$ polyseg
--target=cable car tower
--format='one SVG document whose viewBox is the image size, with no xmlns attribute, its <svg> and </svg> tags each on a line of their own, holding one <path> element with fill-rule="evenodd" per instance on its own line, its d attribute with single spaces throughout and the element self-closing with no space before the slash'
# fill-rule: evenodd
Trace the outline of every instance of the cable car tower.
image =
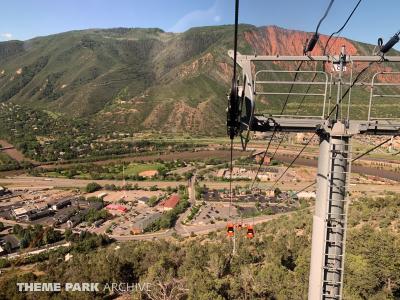
<svg viewBox="0 0 400 300">
<path fill-rule="evenodd" d="M 358 80 L 361 74 L 371 65 L 385 62 L 400 63 L 400 56 L 384 56 L 399 40 L 399 32 L 384 45 L 380 42 L 380 51 L 374 56 L 352 56 L 347 54 L 344 45 L 338 55 L 311 56 L 307 50 L 303 56 L 270 56 L 242 55 L 235 50 L 227 52 L 234 61 L 236 75 L 236 65 L 241 69 L 240 82 L 234 77 L 228 102 L 227 127 L 231 141 L 236 136 L 240 137 L 243 149 L 245 149 L 250 137 L 250 132 L 278 132 L 282 133 L 307 132 L 319 137 L 319 148 L 316 201 L 313 218 L 311 260 L 308 299 L 342 299 L 347 218 L 349 178 L 351 171 L 351 138 L 355 135 L 400 135 L 400 119 L 374 117 L 372 111 L 375 97 L 400 97 L 400 95 L 391 95 L 377 94 L 375 88 L 385 84 L 376 82 L 377 76 L 399 75 L 400 72 L 379 72 L 374 75 L 371 83 L 367 84 L 370 90 L 370 99 L 364 99 L 368 109 L 368 117 L 364 120 L 350 120 L 351 104 L 351 91 L 354 86 L 366 85 Z M 288 94 L 293 95 L 319 97 L 322 108 L 321 114 L 316 116 L 306 116 L 266 113 L 256 114 L 256 98 L 262 96 L 283 96 Z M 264 62 L 282 63 L 295 62 L 317 62 L 334 65 L 338 76 L 335 78 L 325 71 L 285 71 L 274 68 L 258 70 L 257 66 Z M 314 94 L 285 92 L 284 85 L 318 85 L 320 92 Z M 280 80 L 280 75 L 296 74 L 301 76 L 306 73 L 318 74 L 318 80 Z M 354 64 L 369 63 L 352 81 Z M 351 79 L 348 83 L 342 78 L 345 67 L 351 67 Z M 319 36 L 311 38 L 307 48 L 311 51 Z M 337 88 L 336 101 L 331 100 L 329 92 Z M 266 74 L 273 78 L 268 80 L 259 79 Z M 386 84 L 400 86 L 400 82 Z M 344 86 L 349 88 L 343 93 Z"/>
</svg>

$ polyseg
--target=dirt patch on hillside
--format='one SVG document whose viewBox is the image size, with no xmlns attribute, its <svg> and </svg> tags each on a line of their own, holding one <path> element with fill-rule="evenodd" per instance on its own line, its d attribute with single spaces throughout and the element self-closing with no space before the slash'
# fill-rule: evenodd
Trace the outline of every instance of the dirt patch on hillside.
<svg viewBox="0 0 400 300">
<path fill-rule="evenodd" d="M 4 140 L 0 140 L 0 144 L 4 150 L 0 150 L 5 153 L 9 156 L 15 160 L 19 162 L 24 161 L 34 162 L 34 161 L 24 156 L 23 153 L 16 149 L 15 148 L 13 145 Z"/>
<path fill-rule="evenodd" d="M 201 113 L 201 109 L 192 107 L 188 105 L 182 101 L 180 101 L 176 103 L 175 102 L 173 110 L 174 113 L 169 115 L 167 122 L 169 128 L 174 128 L 177 132 L 181 128 L 198 128 L 200 131 L 202 128 L 202 119 L 203 117 Z"/>
<path fill-rule="evenodd" d="M 195 60 L 190 63 L 185 65 L 178 70 L 178 75 L 177 73 L 178 78 L 183 78 L 198 74 L 198 70 L 214 60 L 213 55 L 210 53 L 206 53 L 206 54 L 198 59 Z"/>
</svg>

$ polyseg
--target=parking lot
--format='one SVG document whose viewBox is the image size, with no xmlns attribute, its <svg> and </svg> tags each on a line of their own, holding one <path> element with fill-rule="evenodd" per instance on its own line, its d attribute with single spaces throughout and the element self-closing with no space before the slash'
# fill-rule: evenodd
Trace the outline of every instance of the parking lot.
<svg viewBox="0 0 400 300">
<path fill-rule="evenodd" d="M 119 191 L 107 191 L 102 190 L 92 193 L 85 194 L 86 198 L 94 196 L 94 197 L 98 197 L 104 195 L 103 197 L 102 197 L 104 201 L 114 203 L 112 202 L 117 202 L 122 199 L 123 200 L 129 202 L 136 202 L 136 200 L 142 197 L 146 197 L 150 198 L 154 196 L 158 197 L 165 193 L 165 192 L 159 190 L 153 191 L 141 190 Z"/>
<path fill-rule="evenodd" d="M 150 207 L 145 204 L 137 203 L 128 203 L 123 206 L 127 208 L 127 212 L 117 211 L 112 210 L 108 212 L 113 215 L 113 218 L 107 221 L 102 224 L 97 228 L 93 227 L 89 229 L 94 232 L 101 233 L 108 232 L 114 234 L 112 235 L 124 236 L 141 233 L 144 229 L 159 217 L 161 216 L 162 210 L 161 206 Z"/>
<path fill-rule="evenodd" d="M 229 209 L 229 203 L 223 202 L 225 203 L 207 203 L 202 205 L 197 215 L 187 224 L 195 225 L 199 225 L 212 224 L 221 221 L 227 221 L 231 218 L 235 218 L 239 216 L 236 208 L 232 205 Z"/>
</svg>

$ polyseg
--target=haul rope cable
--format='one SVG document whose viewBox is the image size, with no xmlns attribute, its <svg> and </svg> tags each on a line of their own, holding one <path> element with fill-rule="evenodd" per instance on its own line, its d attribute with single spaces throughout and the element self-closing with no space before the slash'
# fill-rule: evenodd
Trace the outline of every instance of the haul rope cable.
<svg viewBox="0 0 400 300">
<path fill-rule="evenodd" d="M 231 218 L 231 212 L 233 197 L 232 183 L 233 163 L 233 141 L 237 131 L 237 127 L 238 109 L 239 105 L 238 100 L 237 77 L 237 51 L 238 29 L 238 18 L 239 4 L 239 0 L 235 0 L 235 14 L 234 37 L 234 49 L 233 74 L 232 83 L 229 101 L 229 107 L 230 111 L 228 113 L 230 119 L 228 125 L 229 131 L 229 135 L 231 140 L 230 151 L 230 182 L 229 187 L 230 199 L 228 217 Z M 228 235 L 231 236 L 231 229 L 233 236 L 233 248 L 232 253 L 235 254 L 236 250 L 236 239 L 234 229 L 234 225 L 228 224 Z"/>
<path fill-rule="evenodd" d="M 324 14 L 318 23 L 315 32 L 313 36 L 310 40 L 305 42 L 303 53 L 305 55 L 313 50 L 319 37 L 318 31 L 321 24 L 328 14 L 335 0 L 331 0 Z M 253 190 L 254 185 L 258 176 L 260 170 L 263 164 L 271 143 L 277 131 L 277 126 L 275 127 L 272 134 L 262 158 L 260 161 L 259 166 L 257 170 L 250 189 Z M 298 73 L 304 61 L 301 61 L 297 67 L 293 82 L 290 88 L 282 109 L 280 115 L 282 115 L 287 105 L 288 100 L 293 90 L 294 84 L 297 79 Z M 280 140 L 278 146 L 275 151 L 273 157 L 276 153 L 284 139 L 285 135 L 283 135 Z M 256 187 L 259 185 L 257 183 Z M 297 110 L 299 110 L 299 106 Z M 303 99 L 304 100 L 305 96 Z"/>
<path fill-rule="evenodd" d="M 236 85 L 237 76 L 236 72 L 237 68 L 236 69 L 237 55 L 237 50 L 238 28 L 238 16 L 239 4 L 239 0 L 235 0 L 235 27 L 234 32 L 235 30 L 234 37 L 234 54 L 233 71 L 232 86 L 232 90 L 235 89 Z M 229 215 L 229 219 L 231 215 L 231 210 L 233 194 L 232 189 L 232 184 L 233 162 L 233 139 L 234 137 L 231 133 L 230 138 L 231 138 L 230 151 L 230 196 Z M 232 93 L 234 91 L 231 91 L 231 95 Z M 237 97 L 236 100 L 234 101 L 237 101 Z"/>
<path fill-rule="evenodd" d="M 363 157 L 376 149 L 380 147 L 391 140 L 391 139 L 396 137 L 399 135 L 394 135 L 394 136 L 384 141 L 370 149 L 359 155 L 351 161 L 352 163 Z M 312 183 L 303 188 L 294 194 L 295 195 L 296 195 L 316 184 L 316 181 Z"/>
<path fill-rule="evenodd" d="M 342 95 L 340 99 L 332 109 L 328 115 L 324 120 L 328 120 L 336 110 L 336 109 L 341 103 L 344 98 L 345 98 L 349 91 L 356 83 L 360 77 L 369 67 L 375 63 L 378 63 L 384 61 L 383 57 L 380 61 L 378 61 L 370 62 L 365 68 L 360 71 L 353 82 L 343 95 Z M 296 156 L 294 159 L 285 170 L 279 178 L 275 181 L 271 187 L 271 189 L 282 179 L 284 174 L 289 170 L 300 156 L 301 154 L 310 143 L 316 134 L 316 131 L 309 140 Z"/>
<path fill-rule="evenodd" d="M 389 50 L 388 49 L 382 50 L 382 52 L 381 58 L 379 61 L 375 61 L 371 62 L 365 67 L 361 70 L 345 93 L 343 94 L 338 102 L 332 109 L 328 115 L 324 120 L 328 120 L 339 106 L 344 98 L 345 98 L 354 85 L 356 84 L 362 74 L 371 66 L 375 63 L 379 64 L 385 61 L 384 57 L 384 53 L 385 53 Z M 315 132 L 308 142 L 301 150 L 297 156 L 295 158 L 285 170 L 283 174 L 287 172 L 290 167 L 292 167 L 295 162 L 299 157 L 300 155 L 305 149 L 309 144 L 313 137 L 315 136 L 316 132 Z M 280 176 L 273 184 L 271 188 L 272 189 L 279 181 L 283 176 Z M 392 40 L 393 39 L 400 34 L 400 32 L 399 32 L 395 34 L 395 36 L 384 46 L 389 45 Z"/>
<path fill-rule="evenodd" d="M 324 48 L 323 55 L 327 55 L 326 54 L 327 47 L 330 41 L 335 34 L 340 34 L 342 31 L 346 26 L 350 20 L 360 4 L 362 0 L 359 0 L 355 7 L 354 7 L 352 11 L 348 17 L 345 22 L 340 29 L 335 32 L 332 33 L 329 37 L 326 43 Z M 334 42 L 328 50 L 328 52 L 329 52 L 331 48 L 335 43 Z M 339 36 L 335 37 L 338 38 Z"/>
<path fill-rule="evenodd" d="M 362 0 L 359 0 L 355 7 L 354 7 L 352 11 L 341 28 L 331 34 L 325 44 L 324 48 L 323 55 L 326 55 L 326 50 L 329 43 L 332 37 L 336 34 L 340 34 L 342 31 L 346 26 L 350 20 L 357 9 Z M 296 110 L 296 115 L 299 113 L 300 109 L 303 104 L 306 97 L 309 92 L 311 85 L 312 84 L 309 84 L 305 93 L 306 95 L 304 95 L 298 106 Z M 274 157 L 282 142 L 283 142 L 284 136 L 283 136 L 278 145 L 272 157 L 271 158 L 271 162 Z M 317 75 L 317 73 L 315 73 L 311 81 L 311 83 L 316 79 Z M 332 43 L 328 51 L 329 52 L 334 43 Z M 325 68 L 325 64 L 323 62 L 323 69 Z"/>
<path fill-rule="evenodd" d="M 345 98 L 349 91 L 355 84 L 363 73 L 372 65 L 375 63 L 380 63 L 384 61 L 384 57 L 382 56 L 381 60 L 379 61 L 370 62 L 365 68 L 360 71 L 351 85 L 342 96 L 340 100 L 336 104 L 328 115 L 325 120 L 328 120 L 333 113 L 336 109 L 341 103 L 344 98 Z M 288 170 L 295 162 L 300 156 L 300 155 L 309 144 L 313 137 L 315 136 L 316 132 L 315 132 L 308 142 L 299 153 L 295 158 L 285 170 L 283 174 L 285 174 Z M 283 176 L 282 174 L 274 183 L 271 188 L 273 188 L 279 181 Z M 352 162 L 355 161 L 361 157 L 365 155 L 365 154 L 352 160 Z M 368 153 L 374 150 L 374 149 L 373 149 L 368 152 Z M 375 148 L 376 149 L 377 148 L 381 145 Z M 384 144 L 383 142 L 382 145 Z"/>
</svg>

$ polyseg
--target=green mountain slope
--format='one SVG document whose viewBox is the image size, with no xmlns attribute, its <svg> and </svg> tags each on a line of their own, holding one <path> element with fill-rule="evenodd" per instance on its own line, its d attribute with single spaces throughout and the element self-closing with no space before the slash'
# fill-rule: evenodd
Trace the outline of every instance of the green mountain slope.
<svg viewBox="0 0 400 300">
<path fill-rule="evenodd" d="M 224 134 L 226 96 L 231 76 L 231 63 L 226 51 L 232 47 L 233 31 L 232 26 L 194 28 L 179 34 L 163 32 L 159 29 L 131 29 L 125 28 L 73 31 L 34 39 L 23 42 L 13 41 L 0 43 L 0 102 L 12 102 L 38 109 L 44 109 L 63 114 L 67 117 L 88 117 L 105 130 L 128 131 L 132 132 L 146 130 L 165 132 L 193 132 L 215 134 Z M 303 45 L 309 34 L 299 31 L 287 30 L 273 26 L 259 28 L 249 25 L 241 25 L 240 31 L 239 51 L 243 53 L 301 55 Z M 349 53 L 366 54 L 372 52 L 373 46 L 350 41 L 340 38 L 332 48 L 332 53 L 338 50 L 339 44 L 345 43 Z M 267 99 L 260 103 L 260 108 L 278 107 L 282 100 L 276 101 Z M 321 53 L 326 37 L 322 36 L 314 54 Z M 279 69 L 292 68 L 284 64 L 276 64 L 271 67 Z M 306 110 L 316 108 L 311 99 L 305 107 Z M 293 104 L 288 106 L 290 111 L 294 109 Z"/>
</svg>

